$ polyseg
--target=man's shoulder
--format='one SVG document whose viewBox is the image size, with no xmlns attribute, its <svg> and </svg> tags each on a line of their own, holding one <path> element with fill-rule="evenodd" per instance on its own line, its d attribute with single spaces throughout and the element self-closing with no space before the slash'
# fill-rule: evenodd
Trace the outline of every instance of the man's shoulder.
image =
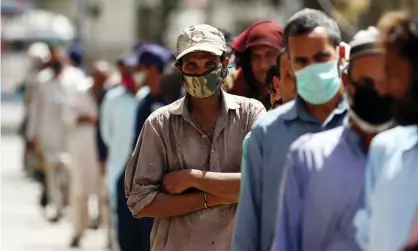
<svg viewBox="0 0 418 251">
<path fill-rule="evenodd" d="M 171 117 L 172 116 L 179 116 L 177 115 L 172 114 L 172 111 L 177 109 L 182 105 L 183 99 L 184 98 L 182 98 L 168 105 L 167 105 L 160 107 L 151 113 L 147 119 L 147 121 L 151 122 L 154 126 L 163 125 L 165 121 L 168 121 Z"/>
<path fill-rule="evenodd" d="M 50 80 L 52 78 L 53 74 L 52 70 L 48 68 L 42 70 L 36 75 L 36 79 L 39 84 L 40 82 L 40 84 Z"/>
<path fill-rule="evenodd" d="M 409 132 L 411 127 L 408 127 L 398 126 L 388 130 L 380 133 L 374 137 L 371 143 L 371 148 L 373 152 L 377 153 L 378 152 L 383 154 L 387 152 L 390 156 L 394 151 L 401 149 L 400 146 L 403 142 L 409 139 Z"/>
<path fill-rule="evenodd" d="M 242 109 L 247 110 L 250 108 L 254 108 L 263 109 L 264 107 L 264 105 L 259 101 L 255 99 L 236 95 L 228 93 L 225 93 L 226 96 L 227 94 L 228 99 L 232 100 L 241 107 L 239 108 Z"/>
<path fill-rule="evenodd" d="M 114 87 L 106 91 L 104 98 L 105 101 L 109 101 L 114 100 L 118 98 L 123 95 L 126 91 L 124 87 L 119 85 L 119 86 Z"/>
<path fill-rule="evenodd" d="M 256 122 L 253 127 L 254 128 L 263 128 L 268 129 L 271 125 L 284 122 L 283 121 L 285 116 L 289 114 L 289 112 L 293 111 L 295 105 L 295 101 L 291 101 L 281 106 L 276 108 L 269 111 L 256 121 Z"/>
</svg>

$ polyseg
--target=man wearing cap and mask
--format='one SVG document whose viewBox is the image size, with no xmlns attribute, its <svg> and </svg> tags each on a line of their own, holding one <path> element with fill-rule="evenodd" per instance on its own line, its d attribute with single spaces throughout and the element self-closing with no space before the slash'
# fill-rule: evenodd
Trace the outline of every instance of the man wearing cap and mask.
<svg viewBox="0 0 418 251">
<path fill-rule="evenodd" d="M 304 135 L 294 142 L 290 148 L 285 166 L 279 201 L 274 251 L 324 251 L 328 250 L 349 251 L 360 251 L 360 247 L 355 242 L 355 228 L 352 221 L 356 212 L 363 204 L 364 180 L 367 154 L 371 140 L 378 133 L 389 128 L 394 124 L 391 111 L 393 100 L 387 96 L 380 96 L 373 84 L 384 81 L 384 58 L 383 51 L 376 42 L 379 37 L 378 29 L 371 27 L 369 29 L 358 32 L 351 43 L 350 58 L 348 69 L 348 80 L 346 84 L 346 95 L 349 105 L 349 114 L 348 121 L 342 126 L 323 132 Z"/>
<path fill-rule="evenodd" d="M 385 69 L 387 81 L 375 84 L 381 95 L 389 95 L 395 99 L 394 108 L 394 119 L 399 126 L 378 135 L 372 140 L 366 172 L 365 209 L 359 211 L 354 221 L 357 228 L 357 239 L 363 250 L 373 251 L 388 250 L 398 250 L 413 251 L 418 249 L 418 135 L 418 23 L 414 17 L 402 12 L 389 12 L 383 16 L 379 22 L 379 29 L 381 33 L 381 45 L 385 52 Z"/>
<path fill-rule="evenodd" d="M 167 103 L 160 93 L 160 78 L 166 66 L 174 60 L 174 55 L 164 47 L 154 44 L 148 44 L 141 47 L 138 52 L 138 64 L 135 70 L 134 79 L 141 82 L 145 85 L 149 87 L 150 91 L 143 99 L 141 103 L 137 108 L 136 112 L 135 131 L 132 147 L 134 149 L 138 138 L 142 129 L 143 125 L 150 114 Z M 117 185 L 118 192 L 117 196 L 118 204 L 118 231 L 118 239 L 120 251 L 150 250 L 150 235 L 153 222 L 153 218 L 147 218 L 135 219 L 127 206 L 127 200 L 125 196 L 124 185 L 124 173 L 120 174 Z"/>
<path fill-rule="evenodd" d="M 238 206 L 236 230 L 233 241 L 233 250 L 238 251 L 252 250 L 266 251 L 270 249 L 273 240 L 278 201 L 278 195 L 283 168 L 289 147 L 297 138 L 306 133 L 312 133 L 334 128 L 341 125 L 347 112 L 347 104 L 342 97 L 343 87 L 341 82 L 339 62 L 340 31 L 335 21 L 319 10 L 305 9 L 293 15 L 286 25 L 283 38 L 286 49 L 289 54 L 293 71 L 296 77 L 297 95 L 296 99 L 270 111 L 255 123 L 248 139 L 247 154 L 244 159 L 240 202 Z"/>
<path fill-rule="evenodd" d="M 253 123 L 265 110 L 262 104 L 258 101 L 228 94 L 221 90 L 220 86 L 227 73 L 228 59 L 225 55 L 225 41 L 221 32 L 212 26 L 202 24 L 188 27 L 180 33 L 177 39 L 177 67 L 182 73 L 187 96 L 152 113 L 145 122 L 134 152 L 127 166 L 125 179 L 126 191 L 128 198 L 128 206 L 135 217 L 155 217 L 154 224 L 151 235 L 151 251 L 194 250 L 228 251 L 230 247 L 240 183 L 241 144 L 243 139 L 250 129 Z"/>
</svg>

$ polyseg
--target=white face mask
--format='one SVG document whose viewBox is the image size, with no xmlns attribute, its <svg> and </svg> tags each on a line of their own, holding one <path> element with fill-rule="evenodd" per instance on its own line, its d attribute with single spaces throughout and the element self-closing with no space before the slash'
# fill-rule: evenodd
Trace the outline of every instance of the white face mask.
<svg viewBox="0 0 418 251">
<path fill-rule="evenodd" d="M 133 76 L 136 88 L 137 87 L 139 87 L 144 85 L 147 77 L 147 72 L 145 71 L 137 71 L 139 72 L 135 72 Z"/>
</svg>

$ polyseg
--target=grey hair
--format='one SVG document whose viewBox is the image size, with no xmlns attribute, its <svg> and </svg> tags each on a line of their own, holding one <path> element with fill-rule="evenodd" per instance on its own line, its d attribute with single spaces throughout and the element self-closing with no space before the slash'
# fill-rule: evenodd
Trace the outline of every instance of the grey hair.
<svg viewBox="0 0 418 251">
<path fill-rule="evenodd" d="M 334 46 L 338 46 L 341 41 L 341 33 L 339 28 L 337 24 L 331 17 L 327 16 L 324 12 L 317 10 L 306 8 L 298 12 L 293 15 L 286 24 L 284 30 L 283 42 L 287 50 L 288 48 L 288 41 L 290 36 L 297 36 L 306 34 L 310 32 L 317 27 L 323 27 L 329 35 L 330 41 Z"/>
</svg>

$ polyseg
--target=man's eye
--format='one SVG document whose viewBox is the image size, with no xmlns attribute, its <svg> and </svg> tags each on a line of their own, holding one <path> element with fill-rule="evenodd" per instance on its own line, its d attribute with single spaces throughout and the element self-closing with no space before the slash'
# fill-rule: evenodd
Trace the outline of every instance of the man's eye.
<svg viewBox="0 0 418 251">
<path fill-rule="evenodd" d="M 212 67 L 216 66 L 216 63 L 215 62 L 209 62 L 206 64 L 208 67 Z"/>
<path fill-rule="evenodd" d="M 194 68 L 196 65 L 193 63 L 187 63 L 186 67 L 187 65 L 187 68 Z"/>
</svg>

